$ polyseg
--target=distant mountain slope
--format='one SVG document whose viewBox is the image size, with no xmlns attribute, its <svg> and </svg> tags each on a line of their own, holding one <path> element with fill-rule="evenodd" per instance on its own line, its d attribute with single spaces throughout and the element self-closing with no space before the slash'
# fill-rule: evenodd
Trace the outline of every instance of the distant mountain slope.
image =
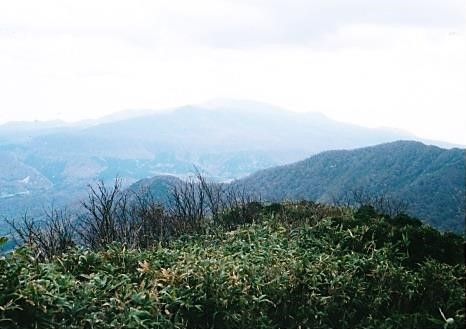
<svg viewBox="0 0 466 329">
<path fill-rule="evenodd" d="M 164 204 L 168 201 L 169 194 L 170 194 L 173 187 L 178 185 L 183 182 L 181 179 L 174 176 L 166 175 L 161 175 L 150 178 L 141 180 L 136 182 L 126 189 L 133 192 L 137 194 L 150 194 L 153 199 L 153 201 Z"/>
<path fill-rule="evenodd" d="M 164 174 L 183 176 L 192 173 L 194 165 L 207 175 L 219 181 L 227 181 L 245 176 L 259 170 L 296 161 L 316 153 L 331 149 L 349 149 L 414 137 L 407 133 L 388 129 L 371 129 L 335 121 L 316 112 L 296 113 L 262 103 L 222 101 L 196 106 L 187 106 L 165 111 L 131 111 L 93 121 L 70 124 L 57 121 L 28 123 L 13 123 L 0 125 L 0 163 L 9 163 L 9 167 L 0 174 L 0 188 L 9 198 L 0 199 L 0 216 L 10 217 L 30 209 L 30 214 L 52 202 L 65 204 L 85 196 L 86 185 L 100 179 L 108 182 L 117 176 L 121 178 L 126 186 L 141 179 Z M 22 193 L 26 191 L 20 180 L 28 178 L 27 197 Z M 17 168 L 23 168 L 20 175 L 16 176 Z"/>
<path fill-rule="evenodd" d="M 51 188 L 52 184 L 49 180 L 36 169 L 27 165 L 15 156 L 15 154 L 11 152 L 0 152 L 0 157 L 3 161 L 0 162 L 0 199 L 20 195 L 29 194 L 31 191 Z"/>
<path fill-rule="evenodd" d="M 465 149 L 448 150 L 411 141 L 401 141 L 348 151 L 346 150 L 324 152 L 297 163 L 260 171 L 236 182 L 245 186 L 247 190 L 259 193 L 265 200 L 307 199 L 325 202 L 331 202 L 333 198 L 340 198 L 348 191 L 363 189 L 369 193 L 376 194 L 385 193 L 396 200 L 405 200 L 409 205 L 409 213 L 426 220 L 437 227 L 462 232 L 464 228 L 465 212 Z"/>
<path fill-rule="evenodd" d="M 46 162 L 68 161 L 68 159 L 96 157 L 105 161 L 114 159 L 143 161 L 144 170 L 147 177 L 162 173 L 184 174 L 190 171 L 185 164 L 193 164 L 206 170 L 211 175 L 223 179 L 237 178 L 267 167 L 297 161 L 311 154 L 330 149 L 362 147 L 404 138 L 413 138 L 407 133 L 386 129 L 371 129 L 334 121 L 316 112 L 302 113 L 291 112 L 270 105 L 252 102 L 224 102 L 202 106 L 186 106 L 167 111 L 154 112 L 140 111 L 132 118 L 128 112 L 118 115 L 112 120 L 103 119 L 81 125 L 67 126 L 59 123 L 15 124 L 23 129 L 11 129 L 11 125 L 0 125 L 0 135 L 5 141 L 0 149 L 17 144 L 21 145 L 23 158 L 27 159 L 32 156 Z M 129 167 L 139 172 L 141 163 L 133 163 Z M 136 174 L 134 180 L 146 177 Z M 113 166 L 106 163 L 104 167 Z M 55 176 L 62 174 L 58 171 Z"/>
</svg>

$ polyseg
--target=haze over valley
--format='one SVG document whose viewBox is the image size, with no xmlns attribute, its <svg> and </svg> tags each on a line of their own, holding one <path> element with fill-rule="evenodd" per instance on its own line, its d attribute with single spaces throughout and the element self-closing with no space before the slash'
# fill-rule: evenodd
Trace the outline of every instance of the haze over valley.
<svg viewBox="0 0 466 329">
<path fill-rule="evenodd" d="M 0 329 L 77 328 L 111 329 L 132 328 L 171 329 L 306 328 L 405 329 L 431 328 L 462 329 L 466 318 L 465 302 L 466 136 L 466 57 L 464 0 L 168 0 L 13 0 L 0 2 Z"/>
<path fill-rule="evenodd" d="M 217 182 L 226 182 L 242 178 L 259 170 L 298 161 L 320 152 L 329 150 L 352 149 L 400 140 L 413 140 L 426 141 L 402 131 L 387 128 L 373 129 L 335 121 L 317 112 L 302 113 L 292 112 L 271 105 L 249 101 L 224 100 L 198 105 L 191 105 L 163 111 L 127 111 L 93 121 L 88 121 L 69 124 L 60 121 L 42 122 L 17 122 L 0 125 L 0 211 L 4 217 L 17 217 L 25 213 L 38 214 L 53 203 L 55 207 L 73 206 L 86 196 L 87 186 L 100 180 L 109 183 L 118 176 L 126 187 L 138 180 L 158 175 L 171 175 L 186 179 L 196 168 L 204 175 Z M 320 195 L 296 194 L 295 198 L 314 198 L 320 201 Z M 266 198 L 268 185 L 263 181 L 262 192 Z M 442 146 L 454 146 L 447 143 L 427 141 Z M 288 186 L 298 192 L 297 185 Z M 374 165 L 368 161 L 367 166 Z"/>
</svg>

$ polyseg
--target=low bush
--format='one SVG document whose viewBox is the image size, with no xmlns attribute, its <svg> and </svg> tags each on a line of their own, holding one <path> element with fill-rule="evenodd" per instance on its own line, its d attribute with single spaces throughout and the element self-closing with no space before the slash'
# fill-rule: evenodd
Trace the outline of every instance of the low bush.
<svg viewBox="0 0 466 329">
<path fill-rule="evenodd" d="M 76 247 L 46 261 L 39 261 L 29 247 L 22 247 L 0 259 L 0 328 L 23 328 L 298 328 L 463 328 L 465 315 L 464 304 L 465 271 L 461 238 L 437 232 L 425 226 L 409 225 L 399 226 L 381 217 L 356 218 L 346 210 L 309 203 L 299 203 L 268 207 L 253 221 L 209 232 L 185 235 L 144 250 L 131 249 L 123 244 L 111 243 L 99 252 Z M 292 222 L 293 213 L 299 217 L 299 221 Z M 446 322 L 439 310 L 451 321 Z"/>
</svg>

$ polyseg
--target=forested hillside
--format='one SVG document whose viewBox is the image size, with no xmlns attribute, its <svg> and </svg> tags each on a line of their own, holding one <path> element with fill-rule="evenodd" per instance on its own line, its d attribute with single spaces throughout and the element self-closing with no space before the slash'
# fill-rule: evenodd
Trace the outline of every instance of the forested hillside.
<svg viewBox="0 0 466 329">
<path fill-rule="evenodd" d="M 388 200 L 395 200 L 406 204 L 408 213 L 422 219 L 438 228 L 460 232 L 464 232 L 465 208 L 465 150 L 456 148 L 449 150 L 410 141 L 400 141 L 359 149 L 324 152 L 297 163 L 263 170 L 235 183 L 244 187 L 247 191 L 257 193 L 265 200 L 273 201 L 290 199 L 295 200 L 305 199 L 330 203 L 347 203 L 362 201 L 353 199 L 357 196 L 363 199 L 367 197 L 383 197 Z"/>
<path fill-rule="evenodd" d="M 161 174 L 184 176 L 192 174 L 194 164 L 206 174 L 218 180 L 236 179 L 262 169 L 299 160 L 321 151 L 337 148 L 353 148 L 406 138 L 415 138 L 410 134 L 394 130 L 365 128 L 335 121 L 319 113 L 296 113 L 262 103 L 228 101 L 211 105 L 186 106 L 164 111 L 130 111 L 92 121 L 70 124 L 58 121 L 13 123 L 0 125 L 0 212 L 2 216 L 15 217 L 21 216 L 26 207 L 29 213 L 37 214 L 50 202 L 62 207 L 83 198 L 86 185 L 100 179 L 110 183 L 116 175 L 129 185 L 138 180 Z"/>
</svg>

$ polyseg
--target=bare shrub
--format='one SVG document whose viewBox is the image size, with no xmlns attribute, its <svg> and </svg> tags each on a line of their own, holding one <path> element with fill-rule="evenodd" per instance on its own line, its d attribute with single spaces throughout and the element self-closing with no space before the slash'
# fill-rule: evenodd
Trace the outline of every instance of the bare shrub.
<svg viewBox="0 0 466 329">
<path fill-rule="evenodd" d="M 386 215 L 391 218 L 393 218 L 399 215 L 406 213 L 409 207 L 408 201 L 400 200 L 395 198 L 386 192 L 372 193 L 365 189 L 360 188 L 347 191 L 339 197 L 333 197 L 333 202 L 335 205 L 349 207 L 355 207 L 360 208 L 364 206 L 372 207 L 378 213 Z"/>
<path fill-rule="evenodd" d="M 224 194 L 225 209 L 227 210 L 222 219 L 225 227 L 230 229 L 238 225 L 249 223 L 257 219 L 257 216 L 262 209 L 261 201 L 259 197 L 246 191 L 245 188 L 237 185 L 236 185 L 226 187 Z"/>
<path fill-rule="evenodd" d="M 250 222 L 256 218 L 262 208 L 257 198 L 238 187 L 209 181 L 196 170 L 195 176 L 178 184 L 173 185 L 166 206 L 156 202 L 150 190 L 126 191 L 122 189 L 121 180 L 116 178 L 110 187 L 100 180 L 96 185 L 90 185 L 87 199 L 81 202 L 82 210 L 72 219 L 68 213 L 52 209 L 44 215 L 46 219 L 40 223 L 24 215 L 21 223 L 11 220 L 10 224 L 20 244 L 28 244 L 38 251 L 40 257 L 47 258 L 64 252 L 69 247 L 78 244 L 93 250 L 102 250 L 115 241 L 131 248 L 145 249 L 159 243 L 165 243 L 175 237 L 186 234 L 201 233 L 214 226 L 230 229 L 242 224 Z"/>
<path fill-rule="evenodd" d="M 52 207 L 49 209 L 44 209 L 44 221 L 37 221 L 31 218 L 25 213 L 20 220 L 6 220 L 12 229 L 12 235 L 17 244 L 21 245 L 25 244 L 31 247 L 36 253 L 37 259 L 49 259 L 56 255 L 64 253 L 71 247 L 75 246 L 75 228 L 71 214 L 66 210 L 58 210 Z"/>
<path fill-rule="evenodd" d="M 89 186 L 90 191 L 87 200 L 82 202 L 84 211 L 79 218 L 79 228 L 78 233 L 82 244 L 94 250 L 105 248 L 109 243 L 118 242 L 126 245 L 130 248 L 147 248 L 159 242 L 167 241 L 173 233 L 171 219 L 166 215 L 164 207 L 156 202 L 150 191 L 141 190 L 137 192 L 121 191 L 121 180 L 115 179 L 113 186 L 108 187 L 101 180 L 96 187 Z"/>
<path fill-rule="evenodd" d="M 198 181 L 193 178 L 189 178 L 189 179 L 178 184 L 173 185 L 168 199 L 168 207 L 167 211 L 171 219 L 174 226 L 174 229 L 177 234 L 184 234 L 199 231 L 201 230 L 208 211 L 208 203 L 204 188 L 200 185 Z"/>
<path fill-rule="evenodd" d="M 199 231 L 203 229 L 208 222 L 211 225 L 219 225 L 225 228 L 230 229 L 238 225 L 248 223 L 257 215 L 258 211 L 259 198 L 236 185 L 230 185 L 208 181 L 196 168 L 195 175 L 187 180 L 173 186 L 169 196 L 168 211 L 174 225 L 175 232 L 184 233 Z"/>
<path fill-rule="evenodd" d="M 173 228 L 173 224 L 171 218 L 166 213 L 166 209 L 160 203 L 156 202 L 152 193 L 148 190 L 141 190 L 134 193 L 129 209 L 129 216 L 133 221 L 137 223 L 137 228 L 133 233 L 136 237 L 137 247 L 142 248 L 147 248 L 159 242 L 166 242 L 174 235 Z"/>
<path fill-rule="evenodd" d="M 121 180 L 116 178 L 112 187 L 108 188 L 102 180 L 95 187 L 89 184 L 89 190 L 88 199 L 81 203 L 84 211 L 79 217 L 79 226 L 78 233 L 81 240 L 84 245 L 94 250 L 102 249 L 110 243 L 115 241 L 122 242 L 126 223 L 118 222 L 117 218 L 126 212 L 127 201 L 127 197 L 121 193 Z"/>
</svg>

